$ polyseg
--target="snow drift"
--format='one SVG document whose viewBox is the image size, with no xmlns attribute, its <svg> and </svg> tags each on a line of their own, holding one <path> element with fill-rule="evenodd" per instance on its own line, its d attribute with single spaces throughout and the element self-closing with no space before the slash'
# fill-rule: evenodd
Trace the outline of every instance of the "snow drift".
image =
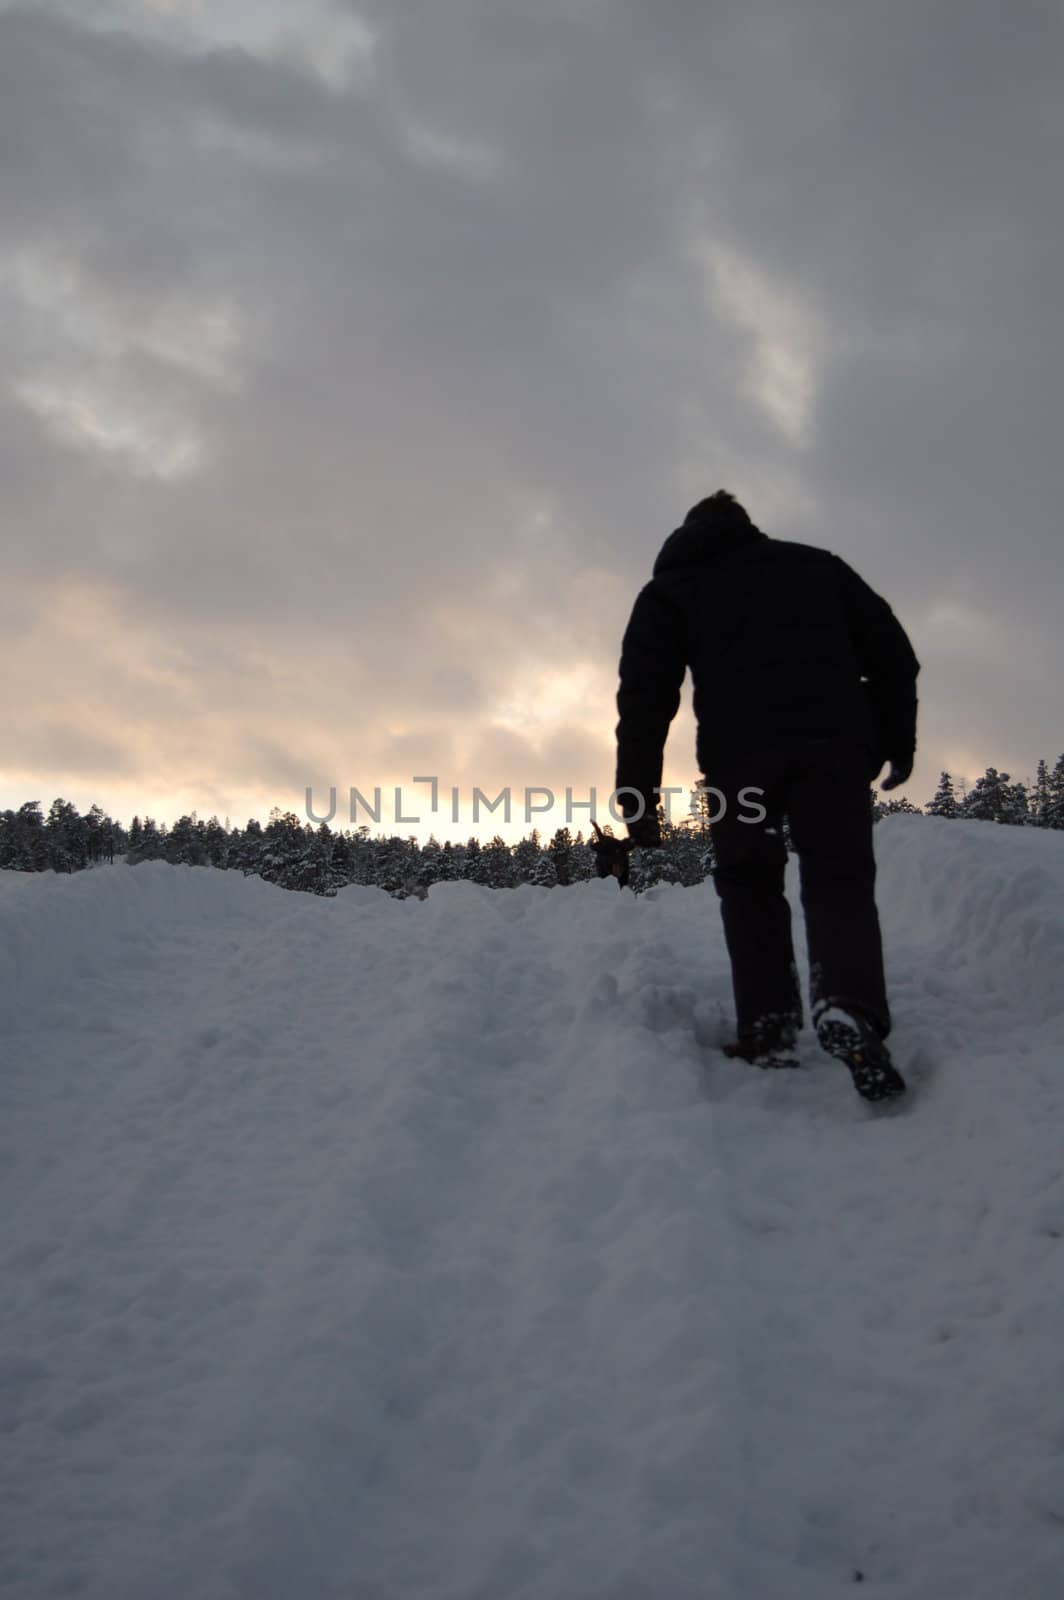
<svg viewBox="0 0 1064 1600">
<path fill-rule="evenodd" d="M 437 885 L 423 904 L 360 888 L 320 901 L 208 869 L 114 867 L 63 879 L 0 874 L 0 1588 L 18 1600 L 65 1593 L 110 1600 L 830 1600 L 859 1582 L 899 1600 L 1057 1600 L 1064 1589 L 1064 1078 L 1064 835 L 900 816 L 877 829 L 897 1056 L 916 1092 L 898 1113 L 874 1113 L 853 1095 L 845 1071 L 806 1042 L 803 1073 L 764 1075 L 720 1056 L 730 990 L 713 888 L 659 888 L 637 898 L 604 881 L 556 891 Z"/>
</svg>

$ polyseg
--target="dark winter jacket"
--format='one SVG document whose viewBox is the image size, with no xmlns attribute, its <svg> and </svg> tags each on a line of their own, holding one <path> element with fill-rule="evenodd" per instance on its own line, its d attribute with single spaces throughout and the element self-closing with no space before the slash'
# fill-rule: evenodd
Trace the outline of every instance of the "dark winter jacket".
<svg viewBox="0 0 1064 1600">
<path fill-rule="evenodd" d="M 651 579 L 638 596 L 624 637 L 620 667 L 617 786 L 644 795 L 647 817 L 654 817 L 667 731 L 677 709 L 686 668 L 692 671 L 699 771 L 712 784 L 714 762 L 791 737 L 838 738 L 867 747 L 870 781 L 886 761 L 911 765 L 916 739 L 916 676 L 920 668 L 906 634 L 888 605 L 841 558 L 818 548 L 770 538 L 753 525 L 739 505 L 709 501 L 697 505 L 659 551 Z M 635 799 L 619 801 L 626 814 L 636 809 Z"/>
</svg>

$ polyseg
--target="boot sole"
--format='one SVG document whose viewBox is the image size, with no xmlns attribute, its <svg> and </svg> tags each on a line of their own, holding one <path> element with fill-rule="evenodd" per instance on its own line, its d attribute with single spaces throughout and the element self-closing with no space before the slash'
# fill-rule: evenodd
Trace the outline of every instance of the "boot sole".
<svg viewBox="0 0 1064 1600">
<path fill-rule="evenodd" d="M 759 1056 L 750 1056 L 734 1045 L 724 1045 L 721 1050 L 727 1058 L 744 1061 L 753 1066 L 766 1070 L 786 1070 L 799 1069 L 801 1064 L 797 1058 L 769 1053 Z"/>
<path fill-rule="evenodd" d="M 819 1042 L 826 1052 L 848 1066 L 857 1093 L 864 1099 L 873 1103 L 898 1098 L 906 1092 L 906 1083 L 893 1064 L 885 1047 L 879 1041 L 862 1038 L 858 1030 L 840 1022 L 826 1022 L 818 1031 Z"/>
</svg>

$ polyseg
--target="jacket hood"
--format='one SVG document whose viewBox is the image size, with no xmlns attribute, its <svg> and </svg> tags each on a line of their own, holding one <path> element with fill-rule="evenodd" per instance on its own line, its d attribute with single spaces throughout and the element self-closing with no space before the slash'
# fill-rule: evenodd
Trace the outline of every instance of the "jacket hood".
<svg viewBox="0 0 1064 1600">
<path fill-rule="evenodd" d="M 701 566 L 720 559 L 735 550 L 767 538 L 738 508 L 718 506 L 703 500 L 689 512 L 683 524 L 666 539 L 655 561 L 653 576 L 682 567 Z"/>
</svg>

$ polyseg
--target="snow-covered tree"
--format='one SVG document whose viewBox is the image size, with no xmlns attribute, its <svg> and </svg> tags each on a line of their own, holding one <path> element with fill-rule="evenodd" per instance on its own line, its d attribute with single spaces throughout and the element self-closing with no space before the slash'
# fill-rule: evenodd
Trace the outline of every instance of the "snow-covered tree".
<svg viewBox="0 0 1064 1600">
<path fill-rule="evenodd" d="M 159 824 L 150 816 L 144 818 L 141 827 L 139 847 L 135 855 L 131 852 L 128 859 L 132 861 L 142 861 L 163 859 L 167 836 L 167 829 Z"/>
<path fill-rule="evenodd" d="M 211 817 L 203 831 L 203 845 L 207 864 L 217 868 L 224 868 L 227 864 L 229 836 L 216 815 Z"/>
<path fill-rule="evenodd" d="M 881 816 L 904 815 L 922 815 L 921 809 L 905 798 L 896 798 L 892 797 L 881 805 Z"/>
<path fill-rule="evenodd" d="M 323 821 L 314 833 L 306 842 L 307 846 L 301 863 L 299 888 L 321 896 L 334 896 L 344 880 L 337 871 L 334 862 L 336 839 L 328 825 Z"/>
<path fill-rule="evenodd" d="M 1046 798 L 1043 812 L 1040 820 L 1043 826 L 1054 829 L 1064 829 L 1064 755 L 1061 755 L 1052 771 L 1047 777 Z"/>
<path fill-rule="evenodd" d="M 546 850 L 541 850 L 535 861 L 529 880 L 536 886 L 553 888 L 557 886 L 557 876 L 553 858 Z"/>
<path fill-rule="evenodd" d="M 305 875 L 304 859 L 307 852 L 307 841 L 301 819 L 293 812 L 282 813 L 279 809 L 273 808 L 267 827 L 263 832 L 257 862 L 250 870 L 255 871 L 266 881 L 292 888 L 303 887 Z"/>
<path fill-rule="evenodd" d="M 237 830 L 230 840 L 228 855 L 229 868 L 241 871 L 245 875 L 258 873 L 265 846 L 262 827 L 256 818 L 250 818 L 242 832 Z"/>
<path fill-rule="evenodd" d="M 702 882 L 705 876 L 705 859 L 710 837 L 709 830 L 699 818 L 680 824 L 667 824 L 663 830 L 663 847 L 676 872 L 676 880 L 688 886 Z"/>
<path fill-rule="evenodd" d="M 1002 824 L 1022 825 L 1029 819 L 1027 789 L 1021 784 L 1013 784 L 1008 773 L 1000 773 L 992 766 L 975 784 L 964 802 L 963 814 L 967 819 L 991 821 Z"/>
<path fill-rule="evenodd" d="M 439 881 L 455 881 L 463 877 L 462 864 L 457 855 L 456 847 L 452 841 L 446 841 L 441 849 Z"/>
<path fill-rule="evenodd" d="M 376 844 L 371 838 L 368 824 L 362 823 L 348 838 L 348 847 L 349 861 L 347 882 L 366 886 L 375 883 L 376 861 Z"/>
<path fill-rule="evenodd" d="M 1045 759 L 1039 759 L 1034 784 L 1029 792 L 1030 819 L 1031 825 L 1043 827 L 1046 825 L 1043 819 L 1049 803 L 1049 775 Z"/>
<path fill-rule="evenodd" d="M 574 840 L 568 827 L 561 827 L 556 830 L 547 848 L 554 865 L 558 884 L 566 887 L 571 881 L 572 857 Z"/>
<path fill-rule="evenodd" d="M 376 841 L 374 870 L 371 881 L 390 894 L 403 897 L 413 893 L 418 886 L 418 870 L 417 845 L 414 839 L 405 840 L 398 836 L 393 835 Z"/>
<path fill-rule="evenodd" d="M 510 848 L 500 836 L 495 835 L 483 852 L 485 875 L 483 881 L 493 888 L 504 888 L 513 887 L 517 880 Z"/>
<path fill-rule="evenodd" d="M 343 886 L 352 882 L 353 856 L 351 834 L 340 831 L 333 836 L 332 857 L 332 867 L 337 879 L 338 886 Z"/>
<path fill-rule="evenodd" d="M 938 789 L 926 808 L 928 815 L 939 816 L 951 819 L 957 818 L 960 814 L 961 809 L 956 796 L 951 775 L 946 771 L 941 772 Z"/>
<path fill-rule="evenodd" d="M 0 865 L 17 871 L 36 872 L 45 870 L 48 864 L 48 851 L 43 817 L 39 801 L 25 802 L 17 812 L 5 812 L 5 841 L 0 860 Z"/>
<path fill-rule="evenodd" d="M 462 875 L 465 880 L 481 884 L 485 884 L 487 880 L 486 876 L 487 870 L 483 858 L 483 850 L 478 840 L 474 837 L 470 837 L 462 848 L 464 855 L 463 870 Z"/>
<path fill-rule="evenodd" d="M 202 834 L 202 826 L 194 814 L 181 816 L 173 825 L 166 842 L 165 857 L 170 863 L 180 865 L 205 865 L 207 860 L 206 846 Z"/>
<path fill-rule="evenodd" d="M 531 833 L 520 840 L 513 849 L 513 858 L 514 870 L 517 883 L 526 883 L 533 882 L 538 860 L 543 848 L 538 831 L 534 828 Z"/>
<path fill-rule="evenodd" d="M 419 890 L 426 890 L 433 884 L 441 881 L 443 865 L 443 847 L 433 834 L 421 848 L 416 875 L 416 885 Z"/>
<path fill-rule="evenodd" d="M 52 804 L 44 826 L 48 863 L 55 872 L 70 873 L 85 867 L 88 860 L 87 836 L 84 823 L 77 810 L 70 802 L 57 797 Z"/>
<path fill-rule="evenodd" d="M 113 823 L 98 805 L 94 804 L 83 819 L 87 856 L 90 864 L 94 864 L 108 857 L 113 861 Z"/>
<path fill-rule="evenodd" d="M 629 884 L 633 891 L 639 893 L 660 883 L 676 884 L 681 881 L 679 868 L 664 845 L 657 848 L 633 850 L 631 859 Z"/>
<path fill-rule="evenodd" d="M 569 883 L 588 882 L 597 875 L 595 856 L 581 830 L 577 835 L 572 845 L 569 862 Z"/>
</svg>

